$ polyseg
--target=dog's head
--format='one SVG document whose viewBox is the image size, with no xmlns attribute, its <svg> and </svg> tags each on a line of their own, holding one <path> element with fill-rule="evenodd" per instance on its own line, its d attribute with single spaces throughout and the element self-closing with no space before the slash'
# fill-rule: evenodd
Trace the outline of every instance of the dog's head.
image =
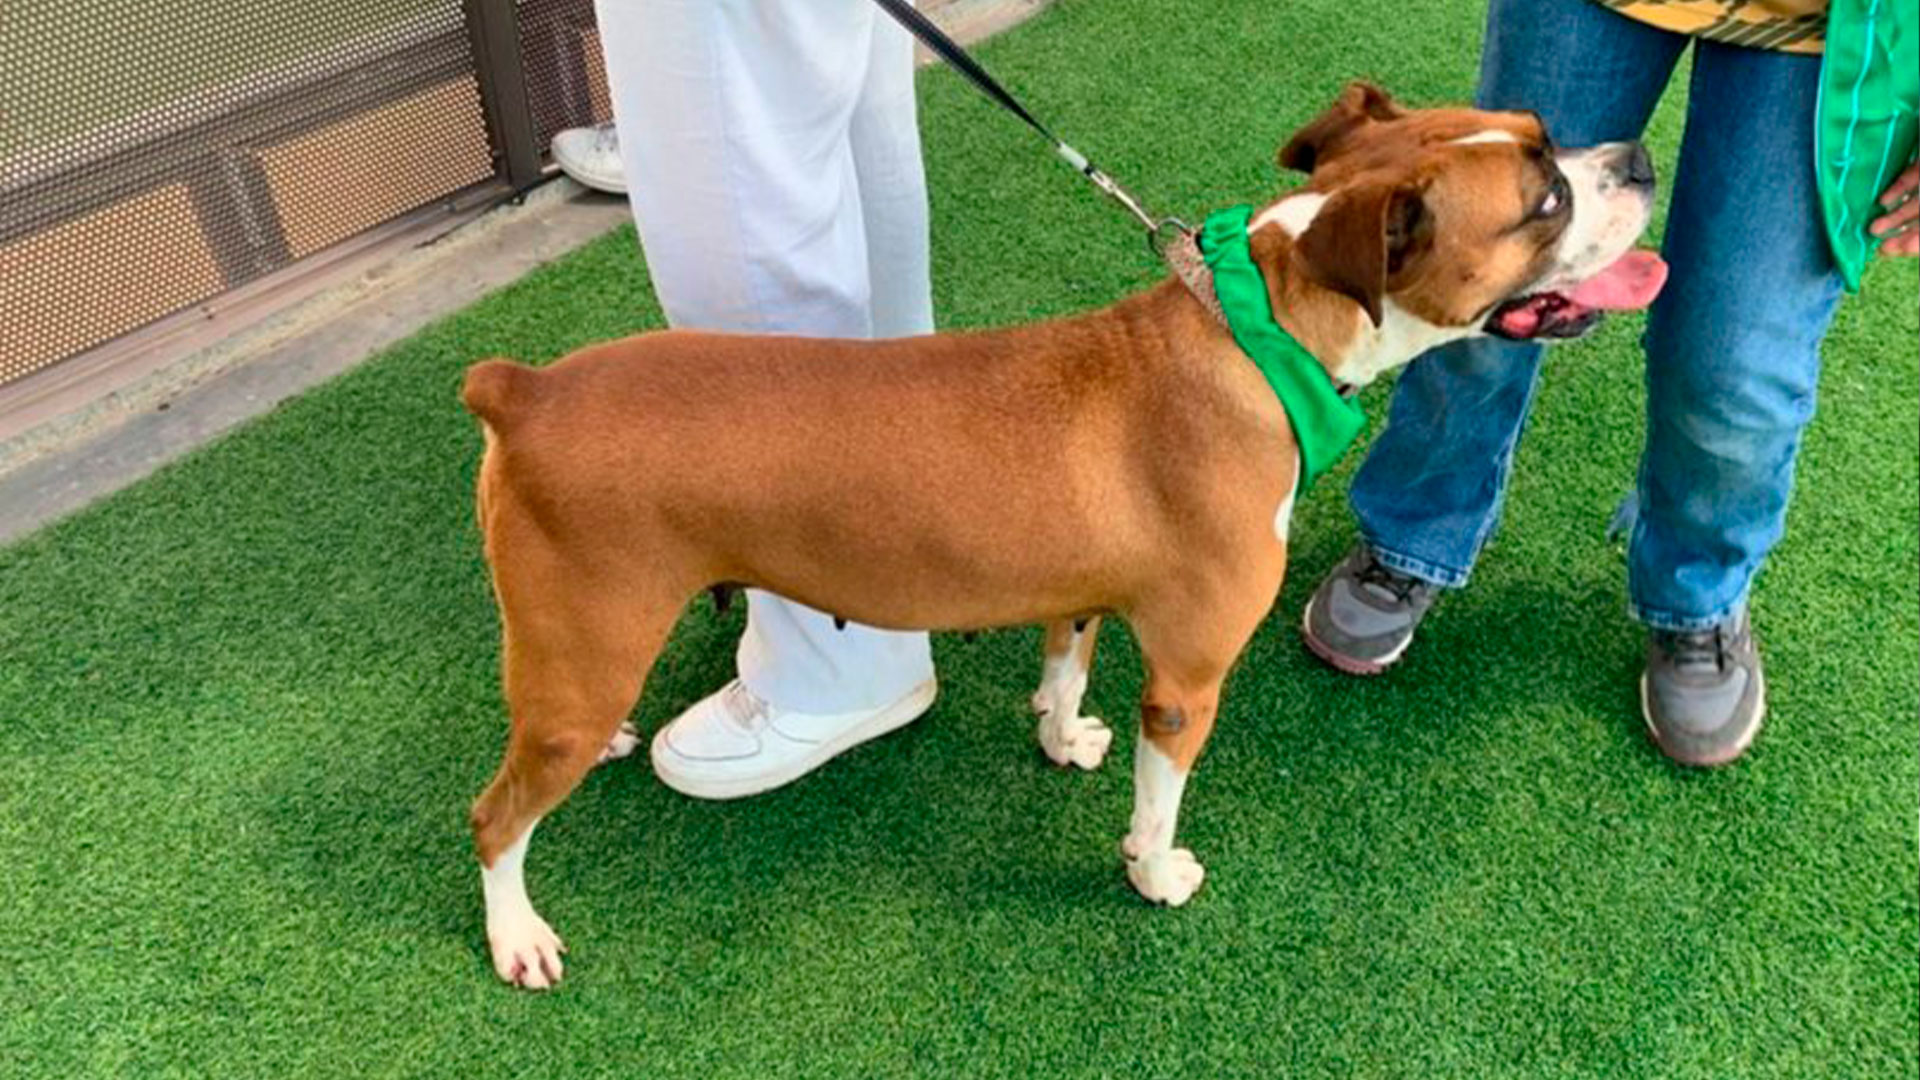
<svg viewBox="0 0 1920 1080">
<path fill-rule="evenodd" d="M 1286 270 L 1356 304 L 1367 320 L 1356 342 L 1364 353 L 1352 372 L 1361 382 L 1439 342 L 1486 333 L 1517 339 L 1577 337 L 1593 328 L 1603 311 L 1646 307 L 1665 281 L 1666 265 L 1653 253 L 1632 248 L 1649 222 L 1655 184 L 1651 162 L 1638 143 L 1610 143 L 1588 148 L 1556 148 L 1536 114 L 1462 109 L 1406 110 L 1374 86 L 1356 82 L 1321 116 L 1302 128 L 1280 151 L 1281 165 L 1310 174 L 1308 184 L 1261 211 L 1250 225 L 1257 241 L 1265 227 L 1278 226 L 1291 243 L 1265 246 L 1287 260 Z"/>
</svg>

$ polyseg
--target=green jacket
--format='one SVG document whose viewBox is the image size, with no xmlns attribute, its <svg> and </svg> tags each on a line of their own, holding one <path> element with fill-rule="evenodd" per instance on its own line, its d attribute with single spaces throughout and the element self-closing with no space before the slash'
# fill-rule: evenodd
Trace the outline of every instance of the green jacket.
<svg viewBox="0 0 1920 1080">
<path fill-rule="evenodd" d="M 1885 211 L 1877 205 L 1880 194 L 1914 158 L 1916 143 L 1916 108 L 1920 106 L 1920 6 L 1912 0 L 1833 0 L 1830 10 L 1816 119 L 1815 148 L 1819 193 L 1830 243 L 1849 290 L 1856 290 L 1865 267 L 1879 243 L 1868 231 L 1869 223 Z"/>
</svg>

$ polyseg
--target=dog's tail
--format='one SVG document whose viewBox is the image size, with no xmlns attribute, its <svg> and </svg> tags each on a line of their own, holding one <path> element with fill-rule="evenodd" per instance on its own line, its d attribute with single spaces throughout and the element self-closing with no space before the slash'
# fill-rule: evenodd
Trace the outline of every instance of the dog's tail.
<svg viewBox="0 0 1920 1080">
<path fill-rule="evenodd" d="M 462 399 L 467 409 L 493 431 L 500 432 L 507 430 L 531 393 L 530 383 L 536 376 L 534 369 L 510 360 L 496 358 L 482 361 L 469 368 L 462 389 Z"/>
</svg>

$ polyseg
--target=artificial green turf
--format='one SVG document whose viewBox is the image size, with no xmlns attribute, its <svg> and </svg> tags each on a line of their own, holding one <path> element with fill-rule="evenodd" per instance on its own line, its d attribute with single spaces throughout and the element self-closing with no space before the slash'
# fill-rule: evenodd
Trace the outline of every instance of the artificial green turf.
<svg viewBox="0 0 1920 1080">
<path fill-rule="evenodd" d="M 470 510 L 478 437 L 454 399 L 463 366 L 491 353 L 536 360 L 660 321 L 630 231 L 560 261 L 104 504 L 0 552 L 0 1072 L 10 1076 L 1274 1076 L 1913 1076 L 1916 1064 L 1916 727 L 1917 283 L 1913 264 L 1881 267 L 1839 317 L 1787 536 L 1755 594 L 1774 715 L 1748 760 L 1710 775 L 1675 769 L 1648 747 L 1635 710 L 1640 637 L 1624 616 L 1622 555 L 1602 534 L 1640 446 L 1641 377 L 1632 318 L 1556 353 L 1521 453 L 1506 526 L 1469 591 L 1447 598 L 1392 677 L 1354 682 L 1309 660 L 1292 632 L 1304 595 L 1352 539 L 1336 473 L 1296 515 L 1294 575 L 1230 685 L 1218 736 L 1191 786 L 1181 836 L 1210 867 L 1208 885 L 1186 910 L 1149 909 L 1124 884 L 1116 848 L 1130 806 L 1130 724 L 1102 772 L 1066 775 L 1041 764 L 1024 705 L 1038 666 L 1033 631 L 936 640 L 944 693 L 928 719 L 783 791 L 739 804 L 703 804 L 672 795 L 636 760 L 596 772 L 539 833 L 529 865 L 534 898 L 573 947 L 566 983 L 547 997 L 508 991 L 489 971 L 464 810 L 496 764 L 505 728 L 495 678 L 496 631 Z M 1067 0 L 982 53 L 1053 122 L 1155 204 L 1188 214 L 1276 190 L 1272 150 L 1352 75 L 1372 76 L 1417 103 L 1469 95 L 1480 11 L 1442 0 L 1250 4 Z M 948 324 L 1000 323 L 1100 304 L 1157 276 L 1132 228 L 949 74 L 933 73 L 921 91 L 934 204 L 938 307 Z M 655 674 L 639 714 L 649 728 L 727 677 L 739 616 L 692 612 Z M 1097 663 L 1088 711 L 1129 718 L 1140 669 L 1117 627 Z M 1670 170 L 1679 115 L 1670 101 L 1655 127 L 1657 158 Z"/>
</svg>

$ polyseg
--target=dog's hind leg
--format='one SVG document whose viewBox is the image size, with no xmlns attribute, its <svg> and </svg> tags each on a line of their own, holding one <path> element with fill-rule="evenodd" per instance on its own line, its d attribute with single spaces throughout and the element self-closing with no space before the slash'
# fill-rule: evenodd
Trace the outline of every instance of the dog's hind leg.
<svg viewBox="0 0 1920 1080">
<path fill-rule="evenodd" d="M 1061 620 L 1047 625 L 1042 682 L 1030 701 L 1038 716 L 1037 736 L 1044 753 L 1057 765 L 1093 769 L 1101 763 L 1112 741 L 1112 731 L 1099 719 L 1081 715 L 1079 710 L 1088 682 L 1088 674 L 1098 635 L 1099 617 L 1077 620 Z"/>
<path fill-rule="evenodd" d="M 525 553 L 516 552 L 514 582 L 496 572 L 503 622 L 503 679 L 511 725 L 505 754 L 495 778 L 473 805 L 471 822 L 482 874 L 489 945 L 495 970 L 507 982 L 539 990 L 562 977 L 562 942 L 533 908 L 524 882 L 524 860 L 530 835 L 538 821 L 568 796 L 603 753 L 638 699 L 646 672 L 662 646 L 685 598 L 627 583 L 599 581 L 575 572 L 529 574 Z"/>
<path fill-rule="evenodd" d="M 596 765 L 627 757 L 637 748 L 640 742 L 639 730 L 631 721 L 623 720 L 618 726 L 615 732 L 596 760 Z"/>
</svg>

